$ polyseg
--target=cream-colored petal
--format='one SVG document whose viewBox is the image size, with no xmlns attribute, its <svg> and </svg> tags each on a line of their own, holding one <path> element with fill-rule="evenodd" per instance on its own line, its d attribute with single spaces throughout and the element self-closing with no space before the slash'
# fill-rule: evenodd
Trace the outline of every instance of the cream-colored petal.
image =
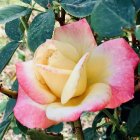
<svg viewBox="0 0 140 140">
<path fill-rule="evenodd" d="M 111 93 L 111 89 L 109 85 L 102 83 L 96 83 L 89 87 L 87 91 L 82 95 L 78 97 L 73 98 L 70 100 L 65 104 L 61 104 L 61 102 L 56 102 L 52 103 L 47 106 L 46 114 L 49 119 L 60 122 L 66 122 L 73 121 L 77 120 L 80 116 L 82 112 L 87 111 L 98 111 L 103 109 L 106 107 L 110 100 L 112 95 Z"/>
<path fill-rule="evenodd" d="M 77 62 L 80 58 L 80 56 L 76 49 L 76 48 L 71 45 L 70 44 L 55 40 L 46 40 L 51 43 L 49 44 L 52 44 L 66 57 L 75 62 Z"/>
<path fill-rule="evenodd" d="M 42 76 L 46 82 L 51 91 L 58 97 L 61 97 L 62 91 L 66 82 L 68 78 L 71 73 L 71 70 L 67 70 L 55 68 L 50 66 L 46 65 L 37 64 L 37 66 Z"/>
<path fill-rule="evenodd" d="M 64 104 L 69 101 L 72 97 L 75 97 L 80 95 L 83 94 L 84 90 L 85 92 L 87 81 L 86 73 L 85 64 L 87 63 L 85 63 L 89 54 L 90 53 L 86 53 L 79 61 L 76 65 L 69 78 L 67 81 L 62 93 L 61 99 L 61 103 Z"/>
<path fill-rule="evenodd" d="M 54 67 L 62 69 L 73 69 L 76 63 L 73 61 L 69 59 L 63 55 L 58 51 L 55 51 L 52 55 L 48 60 L 48 65 Z"/>
<path fill-rule="evenodd" d="M 35 53 L 34 58 L 34 63 L 37 64 L 41 64 L 48 65 L 59 68 L 64 69 L 73 69 L 74 65 L 75 67 L 76 62 L 77 59 L 78 61 L 78 53 L 77 53 L 75 48 L 68 44 L 62 43 L 58 41 L 48 40 L 40 46 Z M 73 60 L 74 60 L 76 61 L 74 62 Z M 64 49 L 67 48 L 69 49 Z M 70 58 L 74 58 L 72 59 Z"/>
<path fill-rule="evenodd" d="M 62 42 L 71 44 L 74 48 L 75 47 L 80 55 L 81 56 L 86 52 L 88 52 L 92 47 L 92 49 L 97 46 L 96 42 L 92 33 L 92 31 L 89 25 L 86 20 L 87 19 L 82 19 L 76 22 L 59 27 L 55 29 L 54 34 L 54 39 L 57 40 L 61 41 Z"/>
<path fill-rule="evenodd" d="M 90 56 L 87 62 L 87 70 L 88 84 L 90 85 L 94 83 L 99 83 L 101 82 L 106 83 L 108 78 L 112 72 L 111 72 L 109 68 L 110 68 L 111 64 L 111 60 L 109 56 L 101 53 L 98 51 L 98 47 L 95 49 L 94 50 Z"/>
<path fill-rule="evenodd" d="M 51 44 L 47 41 L 44 43 L 39 47 L 37 49 L 34 55 L 34 59 L 33 60 L 35 64 L 45 64 L 43 65 L 48 64 L 48 61 L 49 57 L 53 56 L 52 55 L 56 50 L 55 46 Z"/>
</svg>

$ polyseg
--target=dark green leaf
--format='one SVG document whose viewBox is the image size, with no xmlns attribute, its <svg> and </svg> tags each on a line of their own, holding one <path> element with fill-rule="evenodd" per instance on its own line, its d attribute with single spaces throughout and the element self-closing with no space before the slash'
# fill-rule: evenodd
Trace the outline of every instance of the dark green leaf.
<svg viewBox="0 0 140 140">
<path fill-rule="evenodd" d="M 96 130 L 97 124 L 106 116 L 103 112 L 99 112 L 95 117 L 92 124 L 93 129 Z"/>
<path fill-rule="evenodd" d="M 47 8 L 48 4 L 52 4 L 52 0 L 33 0 L 40 5 L 45 8 Z"/>
<path fill-rule="evenodd" d="M 97 125 L 100 121 L 101 123 L 102 118 L 106 117 L 104 116 L 106 115 L 102 112 L 99 112 L 95 117 L 93 121 L 92 126 L 93 135 L 97 140 L 99 137 L 99 136 L 96 130 Z"/>
<path fill-rule="evenodd" d="M 0 124 L 0 140 L 2 140 L 2 139 L 10 124 L 13 117 L 13 115 L 10 116 L 5 120 L 1 123 Z"/>
<path fill-rule="evenodd" d="M 31 10 L 31 9 L 24 7 L 16 5 L 12 5 L 7 7 L 1 8 L 0 9 L 0 23 L 3 24 L 7 22 L 11 21 L 20 17 L 28 14 Z"/>
<path fill-rule="evenodd" d="M 7 120 L 5 119 L 7 118 L 12 114 L 14 106 L 15 106 L 16 102 L 16 100 L 15 99 L 11 99 L 11 97 L 7 103 L 5 111 L 3 120 Z"/>
<path fill-rule="evenodd" d="M 91 14 L 94 6 L 97 0 L 76 0 L 78 1 L 72 0 L 62 0 L 61 2 L 61 6 L 70 14 L 76 17 L 83 17 L 87 16 Z"/>
<path fill-rule="evenodd" d="M 86 140 L 94 140 L 92 139 L 96 140 L 99 140 L 99 137 L 94 135 L 93 130 L 93 128 L 88 128 L 84 130 L 84 136 Z"/>
<path fill-rule="evenodd" d="M 50 39 L 52 37 L 54 26 L 55 21 L 54 14 L 52 10 L 50 10 L 46 13 L 47 12 L 43 13 L 42 13 L 36 16 L 33 21 L 29 27 L 28 34 L 28 42 L 29 48 L 33 51 L 35 51 L 39 45 L 46 41 L 46 39 Z"/>
<path fill-rule="evenodd" d="M 140 41 L 140 26 L 136 26 L 135 31 L 135 35 L 138 41 L 139 39 Z"/>
<path fill-rule="evenodd" d="M 19 45 L 19 43 L 15 41 L 9 43 L 8 44 L 0 49 L 0 61 L 1 59 L 0 64 L 0 72 L 2 72 L 2 71 L 8 63 L 10 60 L 12 56 L 16 50 Z"/>
<path fill-rule="evenodd" d="M 140 25 L 140 11 L 138 11 L 136 15 L 136 24 L 139 25 Z"/>
<path fill-rule="evenodd" d="M 4 115 L 4 119 L 9 118 L 7 117 L 11 115 L 9 114 L 12 114 L 14 106 L 15 106 L 16 102 L 16 100 L 15 99 L 11 99 L 11 97 L 7 103 Z M 18 91 L 18 82 L 16 79 L 12 86 L 12 90 Z"/>
<path fill-rule="evenodd" d="M 7 102 L 7 100 L 3 100 L 0 104 L 0 113 L 1 113 L 5 110 Z"/>
<path fill-rule="evenodd" d="M 21 32 L 20 26 L 21 22 L 20 19 L 16 19 L 12 21 L 11 21 L 7 23 L 6 23 L 5 27 L 5 31 L 9 38 L 11 38 L 13 40 L 20 41 L 22 39 L 23 35 L 22 30 Z"/>
<path fill-rule="evenodd" d="M 20 0 L 25 3 L 30 4 L 32 0 Z"/>
<path fill-rule="evenodd" d="M 12 90 L 17 91 L 18 91 L 18 82 L 19 81 L 15 80 L 12 86 Z"/>
<path fill-rule="evenodd" d="M 21 132 L 25 134 L 27 133 L 28 129 L 28 128 L 24 126 L 19 122 L 16 120 L 17 127 L 20 131 Z"/>
<path fill-rule="evenodd" d="M 56 136 L 48 135 L 43 132 L 40 132 L 36 130 L 37 131 L 33 130 L 30 130 L 28 133 L 29 137 L 30 135 L 31 140 L 63 140 L 63 136 L 62 135 Z"/>
<path fill-rule="evenodd" d="M 60 133 L 63 129 L 63 123 L 58 123 L 60 124 L 52 126 L 48 128 L 47 127 L 47 132 L 51 132 Z"/>
<path fill-rule="evenodd" d="M 21 134 L 26 135 L 28 130 L 28 128 L 19 123 L 16 119 L 14 119 L 11 124 L 12 125 L 10 125 L 14 132 L 14 134 L 19 135 L 17 134 Z"/>
<path fill-rule="evenodd" d="M 115 132 L 110 135 L 110 140 L 124 140 L 125 139 L 122 134 L 121 132 L 120 134 L 120 132 L 116 130 Z"/>
<path fill-rule="evenodd" d="M 138 75 L 140 75 L 140 64 L 138 64 Z"/>
<path fill-rule="evenodd" d="M 135 4 L 136 10 L 139 10 L 140 8 L 140 0 L 134 0 Z"/>
<path fill-rule="evenodd" d="M 140 40 L 140 26 L 136 26 L 135 33 L 135 37 L 136 35 L 137 40 Z"/>
<path fill-rule="evenodd" d="M 127 123 L 128 127 L 128 133 L 132 136 L 140 136 L 140 105 L 138 105 L 134 107 L 131 111 L 129 115 Z"/>
<path fill-rule="evenodd" d="M 123 28 L 128 29 L 133 27 L 134 25 L 135 27 L 135 8 L 133 4 L 132 0 L 127 0 L 127 2 L 122 0 L 106 0 L 108 1 L 103 0 L 99 0 L 95 5 L 92 12 L 91 21 L 91 26 L 97 34 L 101 37 L 110 37 L 119 36 L 123 35 Z"/>
</svg>

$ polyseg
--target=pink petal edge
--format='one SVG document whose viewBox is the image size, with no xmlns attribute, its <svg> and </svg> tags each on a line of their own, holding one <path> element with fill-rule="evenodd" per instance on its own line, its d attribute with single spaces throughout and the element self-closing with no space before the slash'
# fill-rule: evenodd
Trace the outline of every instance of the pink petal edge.
<svg viewBox="0 0 140 140">
<path fill-rule="evenodd" d="M 17 77 L 19 84 L 26 93 L 27 95 L 28 93 L 28 96 L 36 102 L 41 104 L 45 104 L 55 101 L 56 97 L 47 89 L 47 85 L 42 85 L 36 78 L 33 67 L 31 66 L 33 65 L 32 61 L 28 61 L 28 62 L 17 63 L 16 66 L 16 71 Z"/>
<path fill-rule="evenodd" d="M 45 113 L 46 106 L 38 104 L 28 97 L 28 96 L 20 86 L 19 85 L 18 96 L 18 97 L 16 105 L 14 108 L 14 114 L 16 118 L 20 123 L 29 128 L 46 128 L 51 126 L 52 125 L 56 124 L 57 123 L 48 119 Z"/>
</svg>

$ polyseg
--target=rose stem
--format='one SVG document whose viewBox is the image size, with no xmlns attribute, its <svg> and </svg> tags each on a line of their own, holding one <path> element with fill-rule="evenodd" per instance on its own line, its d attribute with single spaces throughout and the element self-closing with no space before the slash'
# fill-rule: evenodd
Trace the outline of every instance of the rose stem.
<svg viewBox="0 0 140 140">
<path fill-rule="evenodd" d="M 104 112 L 109 118 L 114 125 L 114 127 L 115 125 L 117 129 L 121 132 L 124 137 L 124 140 L 126 139 L 126 135 L 125 131 L 121 128 L 120 127 L 119 123 L 118 123 L 117 119 L 115 119 L 113 115 L 106 109 L 102 110 L 102 112 Z"/>
<path fill-rule="evenodd" d="M 4 86 L 0 85 L 0 92 L 1 92 L 11 98 L 12 98 L 16 99 L 17 97 L 17 92 L 3 87 Z"/>
<path fill-rule="evenodd" d="M 84 134 L 83 133 L 80 117 L 77 121 L 73 122 L 74 128 L 74 132 L 76 136 L 77 140 L 84 140 Z"/>
</svg>

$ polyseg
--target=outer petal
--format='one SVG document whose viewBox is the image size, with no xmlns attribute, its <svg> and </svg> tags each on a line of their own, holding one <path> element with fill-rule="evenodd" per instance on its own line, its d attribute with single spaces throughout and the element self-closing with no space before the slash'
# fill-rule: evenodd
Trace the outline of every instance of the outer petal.
<svg viewBox="0 0 140 140">
<path fill-rule="evenodd" d="M 139 59 L 138 57 L 129 45 L 125 40 L 120 38 L 121 39 L 116 39 L 108 41 L 102 44 L 98 47 L 94 49 L 93 53 L 87 63 L 88 82 L 90 84 L 98 82 L 103 82 L 109 84 L 112 88 L 112 98 L 108 106 L 110 108 L 114 108 L 127 101 L 133 98 L 134 90 L 134 69 Z"/>
<path fill-rule="evenodd" d="M 17 64 L 16 67 L 17 78 L 19 83 L 22 88 L 28 95 L 29 96 L 34 100 L 39 103 L 44 104 L 50 103 L 54 101 L 55 101 L 56 97 L 51 93 L 47 87 L 47 85 L 44 85 L 40 83 L 35 74 L 33 65 L 32 61 L 27 61 L 29 62 L 19 63 Z"/>
<path fill-rule="evenodd" d="M 46 82 L 51 91 L 58 97 L 61 97 L 62 91 L 68 78 L 69 78 L 70 73 L 71 75 L 71 70 L 67 70 L 55 68 L 50 66 L 46 65 L 37 64 L 37 66 L 39 69 L 39 71 Z"/>
<path fill-rule="evenodd" d="M 60 121 L 60 122 L 64 121 L 68 122 L 69 121 L 74 121 L 78 119 L 83 111 L 97 111 L 101 110 L 106 107 L 106 106 L 110 100 L 111 96 L 111 90 L 109 86 L 105 84 L 101 83 L 99 83 L 92 85 L 86 92 L 84 95 L 71 99 L 68 103 L 62 105 L 60 102 L 52 103 L 47 106 L 47 109 L 46 114 L 49 119 L 56 121 Z"/>
<path fill-rule="evenodd" d="M 45 112 L 46 106 L 38 104 L 28 97 L 21 87 L 19 85 L 18 95 L 18 99 L 16 105 L 14 109 L 14 114 L 16 118 L 20 123 L 29 128 L 46 128 L 52 125 L 56 124 L 57 123 L 48 119 Z"/>
<path fill-rule="evenodd" d="M 86 88 L 87 82 L 86 70 L 85 67 L 86 63 L 85 63 L 89 54 L 90 53 L 86 53 L 79 61 L 75 67 L 74 68 L 71 74 L 64 87 L 61 98 L 61 103 L 64 104 L 69 101 L 72 97 L 75 97 L 80 95 L 83 94 Z"/>
<path fill-rule="evenodd" d="M 92 47 L 96 46 L 96 43 L 91 30 L 90 27 L 85 19 L 83 19 L 73 23 L 67 25 L 56 28 L 54 34 L 54 38 L 55 40 L 59 40 L 59 41 L 68 43 L 75 47 L 78 51 L 80 55 L 81 56 Z"/>
</svg>

